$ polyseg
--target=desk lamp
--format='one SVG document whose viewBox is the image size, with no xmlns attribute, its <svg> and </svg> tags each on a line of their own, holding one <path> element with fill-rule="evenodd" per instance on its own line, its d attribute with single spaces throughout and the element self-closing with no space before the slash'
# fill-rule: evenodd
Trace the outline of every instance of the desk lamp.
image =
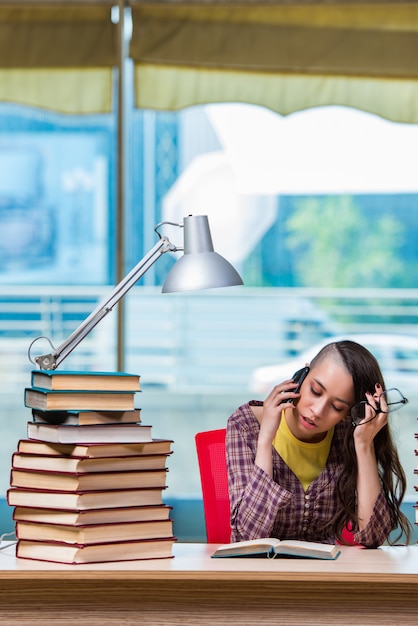
<svg viewBox="0 0 418 626">
<path fill-rule="evenodd" d="M 111 293 L 80 325 L 62 344 L 55 349 L 48 337 L 38 337 L 31 344 L 28 351 L 29 360 L 43 370 L 54 370 L 113 308 L 129 290 L 165 252 L 184 251 L 184 255 L 175 263 L 169 272 L 162 288 L 163 293 L 177 292 L 238 285 L 243 284 L 242 279 L 231 264 L 214 250 L 207 216 L 189 216 L 184 218 L 184 223 L 162 222 L 156 225 L 154 229 L 160 239 L 154 246 L 114 289 Z M 184 229 L 184 248 L 177 247 L 166 237 L 161 235 L 159 229 L 164 225 L 176 226 Z M 53 351 L 49 354 L 38 356 L 32 359 L 31 350 L 35 342 L 41 339 L 47 339 Z"/>
</svg>

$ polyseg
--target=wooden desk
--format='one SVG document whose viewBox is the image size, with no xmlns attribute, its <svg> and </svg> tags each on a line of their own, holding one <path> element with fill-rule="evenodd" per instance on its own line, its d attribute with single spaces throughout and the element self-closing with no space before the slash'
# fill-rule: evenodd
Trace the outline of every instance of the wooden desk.
<svg viewBox="0 0 418 626">
<path fill-rule="evenodd" d="M 366 550 L 356 547 L 343 547 L 337 561 L 275 559 L 210 559 L 214 546 L 203 544 L 175 544 L 175 559 L 165 560 L 126 562 L 100 565 L 73 566 L 16 560 L 13 547 L 0 552 L 0 619 L 3 624 L 25 626 L 37 624 L 58 626 L 72 624 L 104 626 L 123 624 L 197 626 L 208 624 L 249 625 L 271 624 L 298 625 L 352 624 L 357 626 L 374 625 L 416 625 L 418 621 L 418 546 L 401 547 Z"/>
</svg>

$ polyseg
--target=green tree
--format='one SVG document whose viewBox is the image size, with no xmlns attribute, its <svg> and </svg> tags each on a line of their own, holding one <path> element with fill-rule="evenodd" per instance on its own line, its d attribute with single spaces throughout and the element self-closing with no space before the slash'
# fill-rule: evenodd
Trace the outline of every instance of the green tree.
<svg viewBox="0 0 418 626">
<path fill-rule="evenodd" d="M 347 195 L 303 199 L 298 202 L 294 211 L 286 223 L 287 236 L 286 245 L 293 257 L 296 276 L 296 283 L 303 286 L 347 288 L 352 287 L 390 287 L 401 286 L 404 267 L 400 251 L 402 246 L 404 231 L 402 223 L 391 215 L 383 215 L 377 220 L 369 218 L 356 204 L 353 197 Z"/>
</svg>

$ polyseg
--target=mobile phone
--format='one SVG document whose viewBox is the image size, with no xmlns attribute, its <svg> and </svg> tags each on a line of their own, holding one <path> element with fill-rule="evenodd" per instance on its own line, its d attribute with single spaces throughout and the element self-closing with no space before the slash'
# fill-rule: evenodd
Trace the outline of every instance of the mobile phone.
<svg viewBox="0 0 418 626">
<path fill-rule="evenodd" d="M 293 381 L 298 383 L 297 387 L 293 390 L 295 393 L 299 393 L 302 384 L 311 369 L 307 366 L 304 366 L 306 367 L 300 369 L 294 373 L 293 378 L 292 376 Z M 289 402 L 293 402 L 293 399 L 290 399 Z"/>
</svg>

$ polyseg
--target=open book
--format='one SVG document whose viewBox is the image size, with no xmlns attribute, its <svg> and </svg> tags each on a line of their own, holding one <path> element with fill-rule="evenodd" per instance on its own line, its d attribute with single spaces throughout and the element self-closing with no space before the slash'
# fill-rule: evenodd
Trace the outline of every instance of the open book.
<svg viewBox="0 0 418 626">
<path fill-rule="evenodd" d="M 249 557 L 258 556 L 270 558 L 281 557 L 291 557 L 306 558 L 325 559 L 332 560 L 337 558 L 340 553 L 340 549 L 337 545 L 312 542 L 297 540 L 281 540 L 274 538 L 262 538 L 257 539 L 226 544 L 219 546 L 212 556 L 217 558 L 222 557 Z"/>
</svg>

